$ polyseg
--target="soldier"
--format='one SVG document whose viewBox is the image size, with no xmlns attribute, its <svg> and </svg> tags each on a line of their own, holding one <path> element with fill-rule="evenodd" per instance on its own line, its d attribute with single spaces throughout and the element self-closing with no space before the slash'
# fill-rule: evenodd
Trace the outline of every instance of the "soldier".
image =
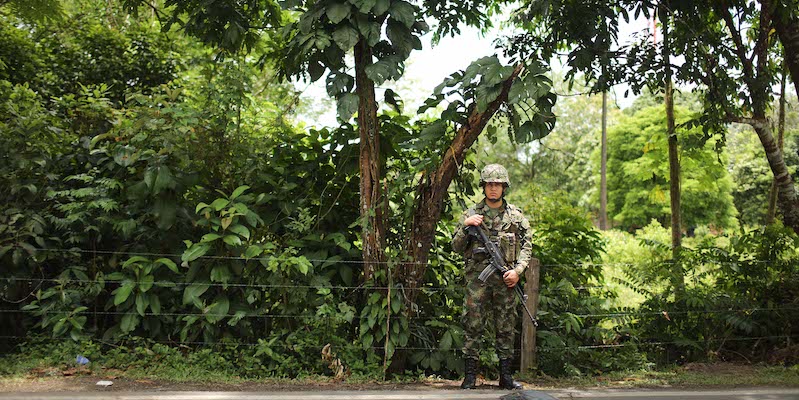
<svg viewBox="0 0 799 400">
<path fill-rule="evenodd" d="M 486 320 L 490 319 L 494 322 L 496 337 L 496 348 L 500 361 L 500 373 L 499 386 L 504 389 L 521 389 L 521 385 L 513 380 L 511 371 L 516 315 L 515 298 L 511 289 L 517 284 L 531 257 L 532 245 L 532 234 L 529 223 L 519 208 L 504 201 L 505 192 L 510 185 L 507 170 L 499 164 L 489 164 L 482 170 L 480 181 L 485 196 L 482 201 L 465 212 L 461 224 L 454 235 L 452 246 L 455 251 L 464 253 L 465 261 L 465 271 L 467 283 L 463 319 L 465 341 L 463 350 L 465 359 L 465 378 L 460 388 L 475 389 L 480 343 Z M 490 264 L 489 255 L 481 242 L 468 234 L 465 227 L 482 225 L 486 228 L 489 237 L 504 253 L 507 265 L 513 268 L 502 276 L 493 273 L 485 283 L 478 280 L 479 273 Z"/>
</svg>

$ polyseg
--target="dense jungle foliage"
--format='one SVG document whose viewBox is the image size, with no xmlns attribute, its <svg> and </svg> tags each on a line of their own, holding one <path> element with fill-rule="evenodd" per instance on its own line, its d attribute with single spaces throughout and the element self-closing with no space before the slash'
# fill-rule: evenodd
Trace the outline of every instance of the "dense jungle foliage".
<svg viewBox="0 0 799 400">
<path fill-rule="evenodd" d="M 685 224 L 690 227 L 683 258 L 672 260 L 665 225 L 669 217 L 665 122 L 656 94 L 644 94 L 630 110 L 612 109 L 609 160 L 610 209 L 617 229 L 603 233 L 595 228 L 599 104 L 590 96 L 567 98 L 556 105 L 560 121 L 551 135 L 526 144 L 508 119 L 496 118 L 470 153 L 448 195 L 425 275 L 411 308 L 407 306 L 408 289 L 392 279 L 391 269 L 404 260 L 398 245 L 412 215 L 417 167 L 435 163 L 441 156 L 431 136 L 449 134 L 427 116 L 403 115 L 399 106 L 380 109 L 385 163 L 385 202 L 390 213 L 386 251 L 388 258 L 371 280 L 363 281 L 358 128 L 344 120 L 337 127 L 308 128 L 301 117 L 313 110 L 267 57 L 223 53 L 176 28 L 165 29 L 148 13 L 133 15 L 102 2 L 74 3 L 64 9 L 69 17 L 31 21 L 18 12 L 0 7 L 0 275 L 0 349 L 71 358 L 49 361 L 68 364 L 78 353 L 113 367 L 186 361 L 216 364 L 245 377 L 294 377 L 313 374 L 383 377 L 393 360 L 404 359 L 403 373 L 457 377 L 463 373 L 461 316 L 464 282 L 461 257 L 448 244 L 462 208 L 480 199 L 475 172 L 489 162 L 500 161 L 509 168 L 514 183 L 507 198 L 526 212 L 534 228 L 534 254 L 541 262 L 537 373 L 566 376 L 645 368 L 658 364 L 713 359 L 797 363 L 795 357 L 770 358 L 792 345 L 799 334 L 799 237 L 781 224 L 763 225 L 771 175 L 761 153 L 749 142 L 750 132 L 735 131 L 708 139 L 699 127 L 681 131 Z M 786 159 L 793 174 L 798 163 L 796 123 L 786 133 Z M 674 262 L 684 271 L 685 287 L 673 287 Z M 497 363 L 491 351 L 483 352 L 483 365 Z M 269 38 L 261 38 L 258 47 L 279 46 Z M 687 101 L 679 118 L 696 112 Z M 795 108 L 789 108 L 789 121 L 797 120 Z"/>
</svg>

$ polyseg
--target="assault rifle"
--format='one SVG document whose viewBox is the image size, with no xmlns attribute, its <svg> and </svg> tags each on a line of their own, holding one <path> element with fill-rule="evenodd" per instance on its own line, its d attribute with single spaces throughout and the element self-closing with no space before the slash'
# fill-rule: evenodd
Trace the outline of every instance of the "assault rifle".
<svg viewBox="0 0 799 400">
<path fill-rule="evenodd" d="M 510 270 L 505 264 L 504 259 L 505 259 L 501 249 L 493 242 L 488 237 L 482 227 L 470 225 L 467 229 L 470 235 L 475 237 L 484 245 L 486 250 L 490 256 L 490 263 L 480 274 L 478 279 L 483 282 L 486 282 L 490 275 L 494 273 L 498 273 L 502 276 L 506 272 Z M 513 289 L 520 301 L 522 306 L 531 320 L 534 326 L 538 326 L 538 322 L 527 307 L 526 302 L 528 296 L 523 291 L 520 284 L 517 283 Z"/>
</svg>

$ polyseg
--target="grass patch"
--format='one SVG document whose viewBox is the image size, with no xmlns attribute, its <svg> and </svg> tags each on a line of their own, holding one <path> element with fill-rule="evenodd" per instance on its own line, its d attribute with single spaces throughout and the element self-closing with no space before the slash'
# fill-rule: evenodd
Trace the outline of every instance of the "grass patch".
<svg viewBox="0 0 799 400">
<path fill-rule="evenodd" d="M 343 379 L 336 379 L 326 374 L 302 373 L 291 376 L 243 376 L 240 365 L 216 352 L 206 349 L 185 352 L 175 348 L 150 349 L 144 348 L 125 349 L 119 348 L 103 353 L 91 353 L 100 347 L 90 342 L 81 346 L 73 343 L 62 343 L 51 347 L 30 347 L 28 353 L 18 353 L 0 358 L 0 390 L 78 390 L 70 386 L 57 386 L 79 381 L 88 386 L 101 379 L 113 379 L 122 390 L 150 390 L 155 385 L 181 384 L 175 388 L 198 390 L 261 390 L 376 389 L 388 386 L 399 388 L 430 387 L 456 389 L 460 381 L 409 373 L 384 382 L 381 370 L 373 374 L 352 374 Z M 582 376 L 565 378 L 525 375 L 517 376 L 523 381 L 537 387 L 562 388 L 627 388 L 768 386 L 799 387 L 799 364 L 791 367 L 721 363 L 694 363 L 683 366 L 639 371 L 621 371 L 595 376 Z M 75 351 L 82 351 L 91 359 L 95 357 L 89 365 L 77 366 L 74 359 Z"/>
<path fill-rule="evenodd" d="M 530 379 L 530 383 L 557 388 L 581 387 L 588 388 L 594 387 L 605 388 L 651 388 L 672 387 L 691 388 L 763 386 L 799 387 L 799 366 L 786 367 L 782 366 L 754 365 L 745 365 L 726 363 L 716 363 L 712 364 L 689 364 L 685 366 L 675 366 L 649 371 L 620 371 L 598 376 L 589 376 L 562 378 L 539 377 Z"/>
</svg>

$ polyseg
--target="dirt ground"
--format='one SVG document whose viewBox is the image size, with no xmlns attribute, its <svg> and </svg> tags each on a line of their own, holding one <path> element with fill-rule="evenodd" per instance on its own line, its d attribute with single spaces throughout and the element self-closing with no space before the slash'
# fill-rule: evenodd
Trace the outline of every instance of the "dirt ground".
<svg viewBox="0 0 799 400">
<path fill-rule="evenodd" d="M 263 391 L 328 390 L 421 390 L 433 388 L 448 389 L 457 389 L 460 382 L 435 383 L 427 384 L 416 383 L 412 384 L 379 384 L 311 383 L 307 382 L 289 383 L 269 383 L 253 382 L 231 383 L 172 382 L 144 379 L 117 378 L 112 380 L 113 385 L 108 387 L 96 386 L 97 381 L 104 380 L 94 376 L 69 376 L 67 377 L 37 377 L 9 380 L 0 380 L 0 392 L 68 392 L 73 391 L 90 392 L 123 391 L 127 392 L 136 391 L 236 391 L 258 392 Z"/>
<path fill-rule="evenodd" d="M 460 381 L 437 379 L 431 379 L 426 382 L 404 383 L 389 382 L 385 383 L 348 383 L 332 381 L 322 382 L 315 380 L 276 380 L 231 382 L 178 382 L 152 379 L 134 379 L 124 376 L 124 371 L 110 370 L 93 371 L 82 367 L 65 369 L 35 369 L 25 376 L 12 378 L 0 376 L 0 392 L 49 392 L 86 391 L 91 392 L 116 391 L 238 391 L 257 392 L 261 391 L 332 390 L 394 390 L 459 389 Z M 720 377 L 730 377 L 751 375 L 758 369 L 754 366 L 728 363 L 690 363 L 680 369 L 686 373 Z M 642 377 L 622 378 L 594 377 L 595 385 L 605 387 L 620 387 L 641 386 Z M 542 388 L 562 387 L 563 383 L 557 380 L 543 378 L 534 382 L 525 382 L 527 387 Z M 496 387 L 496 381 L 486 381 L 481 379 L 477 382 L 485 388 Z M 102 380 L 112 381 L 113 385 L 106 387 L 98 386 L 97 382 Z"/>
<path fill-rule="evenodd" d="M 204 382 L 200 381 L 180 382 L 152 379 L 134 379 L 122 376 L 122 371 L 106 370 L 99 373 L 85 369 L 75 368 L 60 370 L 59 369 L 34 370 L 24 377 L 10 378 L 0 377 L 0 392 L 57 392 L 80 391 L 98 392 L 111 391 L 244 391 L 252 392 L 265 391 L 326 390 L 390 390 L 394 389 L 411 390 L 422 390 L 434 388 L 445 389 L 458 389 L 460 381 L 438 380 L 422 383 L 365 383 L 321 382 L 309 380 L 282 380 L 227 382 Z M 114 383 L 110 386 L 98 386 L 97 381 L 110 381 Z M 492 382 L 484 382 L 488 389 Z"/>
</svg>

